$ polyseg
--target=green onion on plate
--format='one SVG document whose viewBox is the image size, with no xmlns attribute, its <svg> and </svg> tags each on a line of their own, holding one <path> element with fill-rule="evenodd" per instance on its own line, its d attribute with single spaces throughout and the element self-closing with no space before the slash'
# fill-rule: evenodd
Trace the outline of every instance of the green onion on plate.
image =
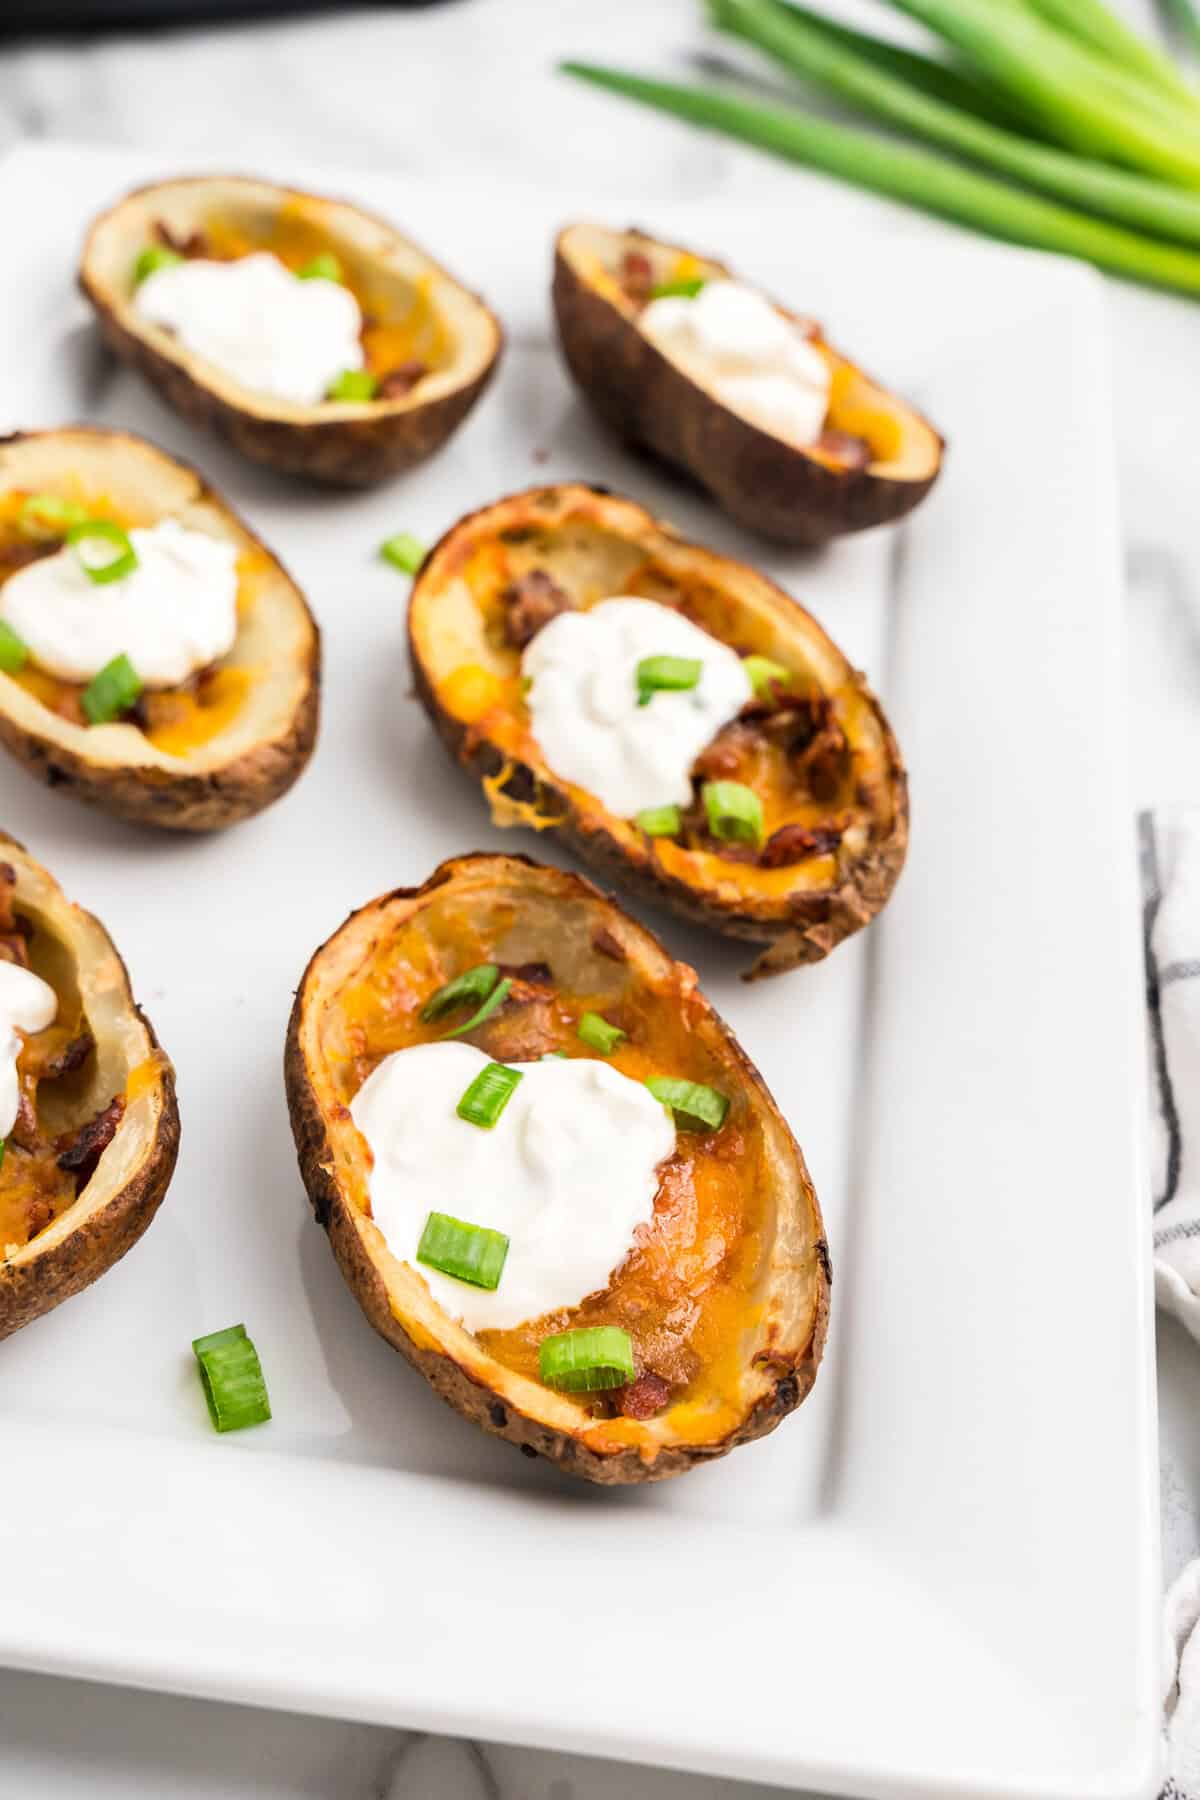
<svg viewBox="0 0 1200 1800">
<path fill-rule="evenodd" d="M 675 837 L 682 829 L 682 817 L 680 808 L 674 804 L 641 810 L 636 816 L 635 822 L 641 830 L 651 837 Z"/>
<path fill-rule="evenodd" d="M 457 1115 L 464 1121 L 489 1130 L 495 1126 L 523 1077 L 520 1071 L 492 1061 L 482 1069 L 466 1089 L 456 1108 Z"/>
<path fill-rule="evenodd" d="M 404 573 L 415 574 L 420 568 L 426 553 L 424 545 L 413 534 L 401 532 L 385 540 L 379 549 L 382 557 Z"/>
<path fill-rule="evenodd" d="M 723 841 L 745 842 L 756 846 L 762 843 L 764 831 L 762 806 L 758 795 L 749 787 L 733 781 L 707 782 L 702 791 L 709 829 L 714 837 Z"/>
<path fill-rule="evenodd" d="M 90 724 L 98 725 L 114 721 L 134 704 L 143 690 L 143 684 L 127 655 L 122 653 L 105 665 L 84 690 L 81 703 Z"/>
<path fill-rule="evenodd" d="M 498 1287 L 509 1248 L 509 1238 L 498 1231 L 459 1220 L 448 1215 L 430 1211 L 417 1248 L 417 1260 L 446 1274 L 480 1288 L 494 1290 Z"/>
<path fill-rule="evenodd" d="M 686 691 L 697 687 L 701 676 L 703 665 L 701 659 L 659 654 L 640 659 L 636 668 L 637 705 L 647 706 L 656 691 Z"/>
<path fill-rule="evenodd" d="M 0 671 L 10 674 L 20 671 L 25 665 L 28 659 L 28 647 L 7 621 L 0 620 Z"/>
<path fill-rule="evenodd" d="M 442 1035 L 451 1038 L 464 1035 L 484 1024 L 502 1007 L 513 985 L 512 978 L 506 977 L 496 986 L 478 1009 L 466 1022 Z"/>
<path fill-rule="evenodd" d="M 751 654 L 742 658 L 742 665 L 751 684 L 754 695 L 758 698 L 771 699 L 776 689 L 788 687 L 793 679 L 791 671 L 783 665 L 763 655 Z"/>
<path fill-rule="evenodd" d="M 671 1110 L 678 1126 L 686 1130 L 717 1130 L 723 1125 L 729 1109 L 729 1098 L 709 1086 L 673 1077 L 649 1077 L 645 1084 L 654 1097 Z"/>
<path fill-rule="evenodd" d="M 243 1324 L 195 1339 L 192 1346 L 199 1365 L 200 1376 L 213 1426 L 222 1433 L 269 1421 L 272 1414 L 258 1354 Z"/>
<path fill-rule="evenodd" d="M 373 399 L 378 385 L 374 375 L 364 369 L 348 369 L 340 372 L 330 384 L 326 392 L 326 400 L 333 402 L 368 403 Z"/>
<path fill-rule="evenodd" d="M 140 252 L 134 263 L 133 272 L 134 285 L 140 285 L 149 275 L 181 263 L 186 259 L 180 254 L 165 245 L 149 245 Z"/>
<path fill-rule="evenodd" d="M 64 537 L 71 528 L 88 522 L 89 515 L 83 506 L 51 493 L 36 493 L 27 497 L 22 506 L 19 518 L 19 526 L 24 535 L 40 539 Z"/>
<path fill-rule="evenodd" d="M 427 1023 L 434 1021 L 461 1005 L 469 1003 L 477 1006 L 490 995 L 499 977 L 499 970 L 496 964 L 484 964 L 471 967 L 435 991 L 422 1007 L 419 1015 L 422 1022 Z"/>
<path fill-rule="evenodd" d="M 597 1013 L 588 1011 L 582 1015 L 577 1026 L 577 1035 L 584 1044 L 604 1055 L 610 1055 L 628 1034 L 622 1029 L 610 1023 Z"/>
<path fill-rule="evenodd" d="M 89 519 L 69 527 L 65 538 L 89 580 L 97 585 L 105 585 L 126 577 L 138 567 L 138 558 L 128 534 L 120 525 L 109 519 Z"/>
<path fill-rule="evenodd" d="M 539 1346 L 539 1373 L 544 1384 L 564 1392 L 598 1391 L 624 1385 L 634 1378 L 635 1368 L 632 1342 L 627 1332 L 614 1325 L 570 1329 L 544 1339 Z"/>
<path fill-rule="evenodd" d="M 654 285 L 650 291 L 651 300 L 669 297 L 692 298 L 697 296 L 706 284 L 706 277 L 692 277 L 665 281 Z"/>
<path fill-rule="evenodd" d="M 338 258 L 332 253 L 320 253 L 296 271 L 297 278 L 302 280 L 321 279 L 339 283 L 343 280 L 342 266 Z"/>
</svg>

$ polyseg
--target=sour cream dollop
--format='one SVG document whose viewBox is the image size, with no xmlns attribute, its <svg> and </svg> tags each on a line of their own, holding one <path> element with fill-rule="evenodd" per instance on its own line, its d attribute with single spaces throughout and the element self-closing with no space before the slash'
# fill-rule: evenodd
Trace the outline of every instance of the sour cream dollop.
<svg viewBox="0 0 1200 1800">
<path fill-rule="evenodd" d="M 641 331 L 699 384 L 748 421 L 799 446 L 811 444 L 822 434 L 829 408 L 831 373 L 828 362 L 802 332 L 757 291 L 732 281 L 708 281 L 694 298 L 667 296 L 651 301 L 638 318 Z"/>
<path fill-rule="evenodd" d="M 19 1087 L 17 1061 L 22 1045 L 18 1032 L 35 1033 L 52 1025 L 57 1013 L 57 997 L 54 989 L 34 973 L 16 964 L 4 961 L 0 965 L 0 1138 L 6 1138 L 16 1121 L 19 1105 Z"/>
<path fill-rule="evenodd" d="M 338 373 L 363 367 L 362 316 L 354 295 L 341 283 L 322 278 L 299 279 L 273 254 L 262 252 L 223 262 L 192 258 L 153 272 L 137 288 L 133 305 L 144 318 L 173 332 L 185 348 L 217 365 L 242 386 L 307 408 L 320 403 Z"/>
<path fill-rule="evenodd" d="M 600 1061 L 581 1058 L 516 1065 L 523 1077 L 493 1129 L 484 1129 L 457 1118 L 456 1104 L 490 1058 L 469 1044 L 439 1042 L 406 1048 L 383 1059 L 350 1104 L 351 1115 L 374 1155 L 370 1192 L 372 1215 L 393 1254 L 420 1273 L 440 1306 L 469 1330 L 506 1329 L 577 1303 L 606 1285 L 631 1249 L 636 1228 L 652 1217 L 660 1164 L 674 1149 L 676 1128 L 647 1088 Z M 416 1262 L 417 1247 L 430 1210 L 505 1233 L 511 1241 L 499 1286 L 494 1292 L 476 1288 Z"/>
<path fill-rule="evenodd" d="M 168 519 L 129 533 L 138 566 L 119 581 L 94 583 L 70 546 L 17 571 L 0 589 L 0 615 L 23 640 L 36 666 L 64 681 L 87 682 L 118 655 L 126 654 L 146 687 L 175 686 L 231 650 L 237 634 L 236 546 Z"/>
<path fill-rule="evenodd" d="M 643 809 L 671 804 L 686 805 L 691 799 L 690 769 L 698 754 L 751 697 L 752 685 L 736 653 L 671 608 L 646 599 L 618 595 L 586 610 L 561 613 L 544 626 L 523 653 L 522 670 L 531 683 L 526 695 L 534 735 L 550 767 L 562 778 L 589 791 L 617 816 L 630 818 Z M 659 653 L 702 661 L 698 685 L 686 691 L 657 691 L 647 705 L 638 705 L 637 666 L 641 660 Z"/>
</svg>

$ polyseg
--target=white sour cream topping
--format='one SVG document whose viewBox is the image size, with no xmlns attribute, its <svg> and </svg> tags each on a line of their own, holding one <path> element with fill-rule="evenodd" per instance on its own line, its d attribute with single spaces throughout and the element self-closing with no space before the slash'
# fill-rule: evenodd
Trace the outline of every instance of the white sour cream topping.
<svg viewBox="0 0 1200 1800">
<path fill-rule="evenodd" d="M 256 253 L 229 262 L 189 259 L 154 272 L 138 286 L 133 305 L 148 320 L 173 332 L 186 349 L 217 365 L 242 386 L 308 408 L 322 401 L 331 382 L 343 370 L 362 368 L 361 311 L 349 288 L 325 278 L 300 279 L 271 253 Z"/>
<path fill-rule="evenodd" d="M 666 804 L 686 805 L 692 796 L 689 772 L 698 754 L 751 696 L 752 686 L 736 653 L 671 608 L 646 599 L 620 596 L 602 601 L 588 610 L 561 613 L 544 626 L 524 652 L 521 669 L 531 683 L 526 695 L 534 735 L 552 771 L 596 796 L 609 811 L 621 817 Z M 702 660 L 698 686 L 684 691 L 657 691 L 646 706 L 639 706 L 636 671 L 641 659 L 660 654 Z"/>
<path fill-rule="evenodd" d="M 30 971 L 11 962 L 0 962 L 0 1138 L 7 1138 L 17 1118 L 19 1103 L 17 1060 L 23 1043 L 17 1032 L 36 1033 L 52 1024 L 57 1014 L 57 998 L 54 988 Z"/>
<path fill-rule="evenodd" d="M 709 281 L 693 299 L 668 295 L 649 303 L 637 320 L 643 333 L 686 373 L 735 412 L 769 432 L 801 446 L 813 443 L 822 434 L 829 407 L 831 375 L 828 363 L 812 343 L 761 294 L 736 282 Z"/>
<path fill-rule="evenodd" d="M 421 1274 L 438 1304 L 469 1330 L 507 1329 L 576 1303 L 605 1287 L 632 1247 L 635 1230 L 652 1217 L 660 1164 L 674 1149 L 676 1128 L 647 1088 L 598 1060 L 579 1058 L 518 1065 L 523 1077 L 493 1129 L 483 1129 L 457 1118 L 456 1106 L 489 1057 L 466 1043 L 441 1042 L 410 1047 L 384 1058 L 351 1102 L 351 1115 L 374 1155 L 370 1192 L 372 1213 L 393 1254 Z M 493 1291 L 479 1289 L 416 1262 L 417 1247 L 430 1210 L 505 1233 L 511 1241 L 499 1286 Z"/>
<path fill-rule="evenodd" d="M 129 575 L 108 583 L 93 582 L 70 546 L 17 571 L 0 589 L 0 615 L 25 643 L 37 667 L 65 681 L 87 682 L 118 655 L 126 654 L 145 686 L 175 686 L 232 649 L 237 633 L 237 551 L 233 543 L 187 528 L 168 518 L 153 526 L 128 533 L 139 563 Z"/>
</svg>

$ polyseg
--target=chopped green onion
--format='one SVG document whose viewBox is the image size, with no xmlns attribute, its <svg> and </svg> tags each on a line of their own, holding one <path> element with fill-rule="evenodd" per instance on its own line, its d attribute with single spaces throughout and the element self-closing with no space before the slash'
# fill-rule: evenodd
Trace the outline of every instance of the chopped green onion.
<svg viewBox="0 0 1200 1800">
<path fill-rule="evenodd" d="M 437 1019 L 460 1005 L 468 1002 L 477 1005 L 489 996 L 499 977 L 499 968 L 493 964 L 482 964 L 468 969 L 440 988 L 425 1002 L 420 1013 L 421 1021 L 427 1023 Z"/>
<path fill-rule="evenodd" d="M 28 659 L 28 649 L 25 643 L 6 621 L 0 620 L 0 671 L 9 674 L 16 673 L 24 667 Z"/>
<path fill-rule="evenodd" d="M 83 709 L 90 723 L 95 726 L 113 721 L 132 706 L 142 692 L 143 684 L 128 657 L 123 652 L 102 668 L 85 689 L 82 698 Z"/>
<path fill-rule="evenodd" d="M 505 977 L 493 990 L 490 995 L 479 1008 L 465 1023 L 443 1034 L 444 1037 L 451 1038 L 467 1034 L 488 1021 L 503 1005 L 513 985 L 512 978 Z"/>
<path fill-rule="evenodd" d="M 376 377 L 367 370 L 348 369 L 343 371 L 328 385 L 326 400 L 338 402 L 368 403 L 374 398 L 377 386 Z"/>
<path fill-rule="evenodd" d="M 494 1127 L 523 1077 L 520 1071 L 492 1061 L 482 1069 L 465 1091 L 456 1108 L 457 1115 L 464 1121 L 486 1129 Z"/>
<path fill-rule="evenodd" d="M 720 840 L 761 844 L 764 830 L 761 800 L 754 791 L 743 784 L 731 781 L 718 781 L 705 784 L 703 794 L 709 829 L 712 835 Z"/>
<path fill-rule="evenodd" d="M 458 1220 L 448 1215 L 430 1211 L 416 1253 L 418 1261 L 479 1288 L 494 1290 L 498 1287 L 509 1248 L 509 1238 L 498 1231 Z"/>
<path fill-rule="evenodd" d="M 425 557 L 425 547 L 413 534 L 401 532 L 384 541 L 380 548 L 380 554 L 402 572 L 413 575 L 418 571 Z"/>
<path fill-rule="evenodd" d="M 670 297 L 695 298 L 706 284 L 706 277 L 693 277 L 665 281 L 654 285 L 651 289 L 651 299 L 656 299 Z"/>
<path fill-rule="evenodd" d="M 18 524 L 25 535 L 37 538 L 55 538 L 65 536 L 69 529 L 87 522 L 89 516 L 84 506 L 49 493 L 38 493 L 29 496 L 23 503 Z"/>
<path fill-rule="evenodd" d="M 584 1044 L 604 1055 L 611 1054 L 628 1034 L 620 1028 L 613 1025 L 595 1012 L 585 1012 L 578 1022 L 577 1035 Z"/>
<path fill-rule="evenodd" d="M 701 659 L 659 654 L 640 659 L 636 667 L 637 703 L 639 707 L 647 705 L 656 691 L 685 691 L 695 688 L 699 683 L 703 666 Z"/>
<path fill-rule="evenodd" d="M 137 555 L 125 530 L 113 521 L 105 519 L 92 519 L 69 527 L 66 540 L 87 576 L 94 584 L 103 585 L 124 578 L 138 567 Z"/>
<path fill-rule="evenodd" d="M 140 252 L 134 263 L 133 274 L 134 285 L 139 285 L 150 275 L 164 269 L 181 263 L 186 259 L 180 254 L 165 245 L 149 245 Z"/>
<path fill-rule="evenodd" d="M 679 1078 L 663 1077 L 650 1077 L 645 1084 L 654 1097 L 671 1110 L 679 1127 L 688 1130 L 715 1130 L 721 1127 L 728 1113 L 729 1099 L 711 1087 Z"/>
<path fill-rule="evenodd" d="M 2 1167 L 7 1146 L 7 1138 L 0 1138 L 0 1167 Z"/>
<path fill-rule="evenodd" d="M 742 664 L 756 697 L 770 699 L 776 687 L 788 687 L 793 679 L 792 672 L 783 665 L 765 656 L 753 654 L 742 658 Z"/>
<path fill-rule="evenodd" d="M 271 1410 L 259 1357 L 242 1324 L 194 1340 L 192 1347 L 199 1364 L 200 1376 L 213 1425 L 218 1432 L 227 1432 L 267 1421 L 271 1418 Z"/>
<path fill-rule="evenodd" d="M 675 837 L 682 829 L 682 817 L 681 810 L 676 804 L 641 810 L 636 816 L 635 822 L 641 830 L 651 837 Z"/>
<path fill-rule="evenodd" d="M 297 278 L 302 280 L 319 279 L 340 283 L 343 278 L 342 266 L 338 258 L 331 253 L 321 253 L 314 257 L 297 271 Z"/>
<path fill-rule="evenodd" d="M 632 1342 L 627 1332 L 615 1326 L 599 1326 L 568 1330 L 544 1339 L 539 1346 L 539 1371 L 541 1379 L 547 1386 L 566 1392 L 596 1391 L 624 1385 L 633 1378 L 635 1371 Z"/>
</svg>

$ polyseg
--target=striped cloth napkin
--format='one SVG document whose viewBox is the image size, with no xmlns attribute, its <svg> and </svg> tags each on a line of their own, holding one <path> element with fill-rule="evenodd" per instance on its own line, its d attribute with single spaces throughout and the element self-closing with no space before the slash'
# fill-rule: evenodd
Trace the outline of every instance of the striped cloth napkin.
<svg viewBox="0 0 1200 1800">
<path fill-rule="evenodd" d="M 1151 1073 L 1151 1141 L 1156 1295 L 1159 1303 L 1200 1342 L 1200 810 L 1141 815 L 1139 826 L 1144 913 Z M 1185 1567 L 1166 1597 L 1164 1633 L 1164 1800 L 1200 1800 L 1200 1562 L 1200 1558 Z"/>
</svg>

